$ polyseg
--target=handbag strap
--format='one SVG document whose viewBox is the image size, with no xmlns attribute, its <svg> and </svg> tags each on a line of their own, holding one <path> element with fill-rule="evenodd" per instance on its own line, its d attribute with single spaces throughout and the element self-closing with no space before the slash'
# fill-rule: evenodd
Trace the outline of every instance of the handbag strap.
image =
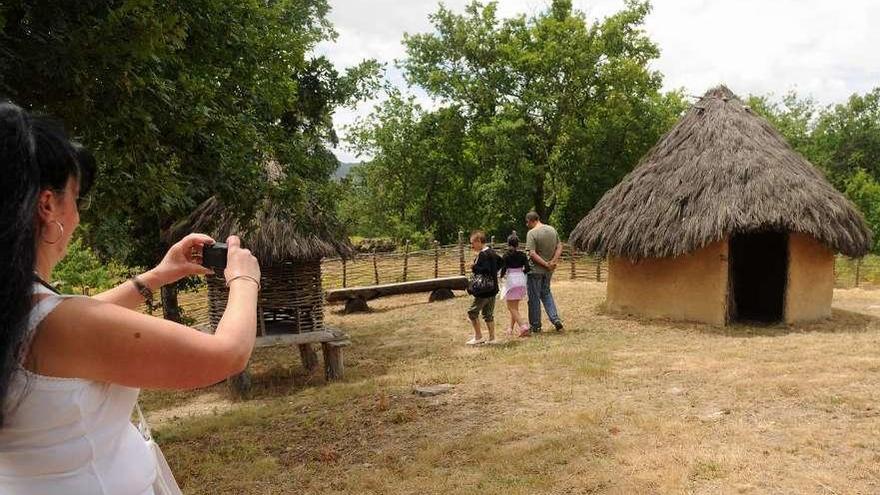
<svg viewBox="0 0 880 495">
<path fill-rule="evenodd" d="M 138 419 L 138 423 L 137 427 L 139 431 L 146 441 L 152 440 L 151 430 L 147 421 L 138 402 L 135 403 L 135 409 L 137 413 Z"/>
</svg>

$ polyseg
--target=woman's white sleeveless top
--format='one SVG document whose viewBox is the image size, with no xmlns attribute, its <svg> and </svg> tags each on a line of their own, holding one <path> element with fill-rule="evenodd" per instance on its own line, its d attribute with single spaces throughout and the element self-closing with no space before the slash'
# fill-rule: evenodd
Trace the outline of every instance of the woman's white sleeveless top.
<svg viewBox="0 0 880 495">
<path fill-rule="evenodd" d="M 151 495 L 156 472 L 155 456 L 131 421 L 131 415 L 139 393 L 139 389 L 75 378 L 57 378 L 35 374 L 20 367 L 14 375 L 5 408 L 6 420 L 0 431 L 0 494 L 7 495 L 130 495 Z M 64 298 L 37 284 L 34 292 L 49 295 L 34 306 L 29 316 L 29 343 L 38 325 Z"/>
</svg>

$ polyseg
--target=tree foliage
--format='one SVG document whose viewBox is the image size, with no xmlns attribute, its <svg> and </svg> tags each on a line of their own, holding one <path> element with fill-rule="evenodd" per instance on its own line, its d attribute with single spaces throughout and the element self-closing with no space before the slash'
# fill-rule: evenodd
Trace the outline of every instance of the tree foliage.
<svg viewBox="0 0 880 495">
<path fill-rule="evenodd" d="M 94 294 L 113 287 L 125 279 L 128 274 L 126 269 L 115 262 L 107 263 L 101 261 L 89 247 L 83 244 L 81 237 L 77 236 L 69 243 L 67 254 L 64 258 L 56 267 L 52 276 L 62 292 L 70 294 L 76 293 L 81 294 Z"/>
<path fill-rule="evenodd" d="M 303 208 L 307 192 L 322 192 L 338 163 L 326 147 L 337 142 L 331 123 L 334 108 L 353 102 L 376 89 L 379 66 L 370 60 L 339 74 L 327 59 L 308 55 L 314 45 L 335 35 L 327 19 L 327 0 L 225 1 L 84 0 L 79 2 L 23 1 L 4 2 L 0 8 L 0 93 L 20 104 L 56 115 L 95 152 L 101 166 L 94 211 L 86 218 L 94 224 L 91 241 L 105 253 L 138 265 L 154 262 L 159 250 L 159 232 L 211 195 L 219 194 L 227 204 L 236 205 L 245 216 L 264 194 L 276 194 L 293 208 Z M 270 161 L 280 163 L 288 179 L 270 192 L 264 164 Z"/>
<path fill-rule="evenodd" d="M 595 23 L 571 8 L 571 2 L 556 0 L 544 13 L 499 20 L 495 3 L 472 2 L 459 14 L 442 6 L 430 17 L 434 32 L 404 36 L 407 56 L 401 63 L 407 79 L 443 104 L 438 110 L 410 112 L 406 120 L 388 117 L 385 113 L 413 106 L 394 98 L 378 113 L 356 128 L 355 150 L 375 156 L 375 163 L 367 166 L 358 185 L 363 197 L 388 195 L 391 184 L 378 178 L 397 177 L 405 196 L 416 197 L 418 213 L 391 206 L 386 220 L 435 230 L 444 239 L 459 227 L 481 227 L 502 233 L 521 225 L 524 213 L 533 208 L 567 232 L 607 189 L 631 169 L 641 155 L 678 117 L 685 106 L 679 93 L 660 94 L 661 75 L 647 66 L 660 53 L 641 28 L 650 5 L 629 0 L 622 11 Z M 464 181 L 423 177 L 424 181 L 407 179 L 417 165 L 427 167 L 429 163 L 442 163 L 440 174 L 459 173 Z M 433 134 L 442 128 L 447 134 Z"/>
<path fill-rule="evenodd" d="M 834 184 L 843 190 L 848 180 L 863 171 L 876 181 L 880 181 L 880 86 L 863 95 L 854 94 L 846 102 L 826 108 L 818 119 L 813 137 L 817 151 L 817 159 L 826 170 Z"/>
<path fill-rule="evenodd" d="M 411 97 L 407 98 L 393 91 L 388 100 L 378 107 L 365 122 L 351 131 L 349 139 L 358 150 L 380 150 L 370 163 L 355 168 L 347 179 L 349 200 L 343 203 L 343 217 L 361 228 L 359 233 L 369 236 L 391 235 L 397 238 L 434 237 L 445 239 L 453 238 L 461 225 L 475 225 L 479 220 L 479 195 L 473 185 L 481 174 L 473 158 L 466 127 L 467 122 L 455 106 L 431 112 L 425 111 Z"/>
<path fill-rule="evenodd" d="M 857 169 L 855 173 L 846 180 L 845 185 L 844 192 L 848 197 L 860 210 L 874 233 L 874 245 L 871 251 L 876 254 L 880 254 L 880 211 L 880 182 L 863 169 Z"/>
</svg>

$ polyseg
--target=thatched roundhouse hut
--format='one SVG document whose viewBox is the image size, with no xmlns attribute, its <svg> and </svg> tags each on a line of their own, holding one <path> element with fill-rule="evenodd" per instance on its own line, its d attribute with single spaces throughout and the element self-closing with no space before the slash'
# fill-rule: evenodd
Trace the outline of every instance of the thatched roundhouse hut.
<svg viewBox="0 0 880 495">
<path fill-rule="evenodd" d="M 705 322 L 720 325 L 737 320 L 798 322 L 830 317 L 834 276 L 834 251 L 856 258 L 865 255 L 871 244 L 871 234 L 859 211 L 825 179 L 821 172 L 798 154 L 766 120 L 757 115 L 723 85 L 708 91 L 617 186 L 608 191 L 569 236 L 576 247 L 609 258 L 607 306 L 610 311 L 646 316 Z"/>
<path fill-rule="evenodd" d="M 260 336 L 318 331 L 323 330 L 323 311 L 324 297 L 321 280 L 321 258 L 333 256 L 351 256 L 352 249 L 338 224 L 331 215 L 325 214 L 316 206 L 312 207 L 309 215 L 293 216 L 267 200 L 257 211 L 254 220 L 246 225 L 241 225 L 234 214 L 226 209 L 215 196 L 200 204 L 183 225 L 174 229 L 183 232 L 195 231 L 207 233 L 219 241 L 224 241 L 232 233 L 240 235 L 244 246 L 251 250 L 260 263 L 262 276 L 262 287 L 258 303 L 259 327 L 257 331 Z M 222 276 L 208 276 L 210 318 L 212 327 L 216 328 L 225 309 L 228 293 Z"/>
</svg>

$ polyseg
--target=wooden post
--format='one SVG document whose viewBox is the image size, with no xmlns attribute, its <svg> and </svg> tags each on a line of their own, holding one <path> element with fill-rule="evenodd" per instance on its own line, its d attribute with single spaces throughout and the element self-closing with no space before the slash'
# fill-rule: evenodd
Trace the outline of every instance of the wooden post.
<svg viewBox="0 0 880 495">
<path fill-rule="evenodd" d="M 439 278 L 439 241 L 433 241 L 434 247 L 434 278 Z"/>
<path fill-rule="evenodd" d="M 860 283 L 860 270 L 861 266 L 862 258 L 858 258 L 856 261 L 855 280 L 855 287 L 859 287 Z"/>
<path fill-rule="evenodd" d="M 300 344 L 298 347 L 303 367 L 310 373 L 314 372 L 318 366 L 318 358 L 316 353 L 311 344 Z"/>
<path fill-rule="evenodd" d="M 347 287 L 347 262 L 346 258 L 342 258 L 342 287 L 345 288 Z"/>
<path fill-rule="evenodd" d="M 410 248 L 410 242 L 408 239 L 405 244 L 405 249 L 403 265 L 403 282 L 406 282 L 408 277 L 408 260 Z"/>
<path fill-rule="evenodd" d="M 163 313 L 163 318 L 178 323 L 182 323 L 182 317 L 178 301 L 178 288 L 176 283 L 171 283 L 161 287 L 160 295 Z"/>
<path fill-rule="evenodd" d="M 573 244 L 570 247 L 570 269 L 571 279 L 573 280 L 577 278 L 576 269 L 576 249 Z"/>
<path fill-rule="evenodd" d="M 379 285 L 380 281 L 379 280 L 379 276 L 377 262 L 377 250 L 374 246 L 373 251 L 373 263 L 374 273 L 375 285 Z"/>
<path fill-rule="evenodd" d="M 366 299 L 359 297 L 355 297 L 346 300 L 344 311 L 345 314 L 349 314 L 361 312 L 365 312 L 369 311 L 369 307 L 367 303 Z"/>
<path fill-rule="evenodd" d="M 246 366 L 245 370 L 226 379 L 226 383 L 229 391 L 233 397 L 244 399 L 249 398 L 252 387 L 252 380 L 249 371 L 249 366 Z"/>
<path fill-rule="evenodd" d="M 441 301 L 451 299 L 455 297 L 451 289 L 445 288 L 440 288 L 432 291 L 429 296 L 429 303 L 432 302 Z"/>
<path fill-rule="evenodd" d="M 465 260 L 464 247 L 463 236 L 464 232 L 460 229 L 458 232 L 458 239 L 460 270 L 460 275 L 465 275 Z"/>
<path fill-rule="evenodd" d="M 342 349 L 347 343 L 339 342 L 324 342 L 322 346 L 325 370 L 325 378 L 327 381 L 336 380 L 340 380 L 344 378 L 344 366 Z"/>
<path fill-rule="evenodd" d="M 602 259 L 603 258 L 600 257 L 596 258 L 596 279 L 597 283 L 602 281 L 601 276 L 601 269 Z"/>
</svg>

